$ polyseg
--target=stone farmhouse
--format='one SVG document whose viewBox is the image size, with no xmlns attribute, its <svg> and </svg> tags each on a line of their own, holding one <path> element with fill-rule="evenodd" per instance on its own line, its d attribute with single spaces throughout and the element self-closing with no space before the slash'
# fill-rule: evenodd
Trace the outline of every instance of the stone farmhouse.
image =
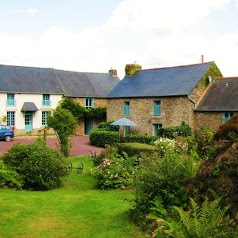
<svg viewBox="0 0 238 238">
<path fill-rule="evenodd" d="M 222 75 L 215 62 L 202 63 L 190 65 L 142 70 L 138 70 L 132 74 L 128 73 L 108 95 L 107 110 L 107 121 L 114 121 L 123 117 L 130 119 L 138 125 L 131 128 L 141 134 L 150 135 L 157 135 L 158 127 L 168 127 L 180 125 L 184 121 L 194 129 L 202 125 L 207 125 L 215 130 L 235 113 L 238 112 L 238 78 L 223 78 Z M 128 132 L 130 128 L 126 128 Z"/>
<path fill-rule="evenodd" d="M 47 125 L 47 116 L 52 110 L 56 108 L 63 96 L 73 98 L 82 106 L 86 108 L 106 107 L 107 102 L 106 97 L 109 92 L 118 84 L 119 80 L 117 76 L 116 70 L 109 70 L 109 73 L 87 73 L 58 70 L 50 68 L 42 68 L 15 66 L 0 65 L 0 119 L 1 123 L 11 125 L 15 130 L 15 134 L 24 134 L 30 132 L 35 134 Z M 79 135 L 89 134 L 96 122 L 92 119 L 87 119 L 79 123 L 78 133 Z"/>
<path fill-rule="evenodd" d="M 90 108 L 107 107 L 107 121 L 113 121 L 125 117 L 135 122 L 138 125 L 132 129 L 139 133 L 150 135 L 156 135 L 158 127 L 167 127 L 179 125 L 184 121 L 194 129 L 202 125 L 207 125 L 215 130 L 223 123 L 238 111 L 238 77 L 224 78 L 214 62 L 196 64 L 171 67 L 140 70 L 140 66 L 135 72 L 126 70 L 126 74 L 122 81 L 117 77 L 117 71 L 112 69 L 107 73 L 89 73 L 58 70 L 50 68 L 43 68 L 0 65 L 0 123 L 14 126 L 16 134 L 25 134 L 29 132 L 35 134 L 47 125 L 47 116 L 59 104 L 63 96 L 72 98 L 82 106 L 86 108 Z M 87 135 L 99 122 L 95 119 L 83 119 L 79 124 L 77 132 L 78 135 Z M 130 128 L 126 128 L 128 132 Z"/>
</svg>

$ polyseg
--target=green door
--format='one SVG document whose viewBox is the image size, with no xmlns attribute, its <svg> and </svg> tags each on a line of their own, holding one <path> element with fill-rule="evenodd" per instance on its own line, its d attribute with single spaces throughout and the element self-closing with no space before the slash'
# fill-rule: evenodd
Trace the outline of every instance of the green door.
<svg viewBox="0 0 238 238">
<path fill-rule="evenodd" d="M 31 112 L 25 112 L 25 132 L 31 131 L 33 128 L 33 113 Z"/>
<path fill-rule="evenodd" d="M 92 130 L 93 126 L 93 120 L 91 119 L 85 119 L 85 135 L 89 135 Z"/>
</svg>

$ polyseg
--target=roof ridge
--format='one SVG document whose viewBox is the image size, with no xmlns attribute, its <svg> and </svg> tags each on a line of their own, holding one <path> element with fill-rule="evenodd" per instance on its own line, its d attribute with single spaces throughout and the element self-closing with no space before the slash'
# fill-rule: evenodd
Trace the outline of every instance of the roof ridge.
<svg viewBox="0 0 238 238">
<path fill-rule="evenodd" d="M 54 68 L 48 67 L 43 67 L 29 66 L 15 65 L 0 64 L 0 68 L 2 66 L 10 67 L 23 68 L 41 69 L 52 69 Z"/>
<path fill-rule="evenodd" d="M 219 80 L 232 79 L 238 79 L 238 76 L 231 76 L 227 77 L 220 77 L 215 80 Z"/>
<path fill-rule="evenodd" d="M 143 71 L 156 70 L 161 69 L 176 68 L 183 67 L 192 66 L 199 65 L 203 65 L 211 63 L 214 63 L 214 61 L 211 61 L 203 63 L 189 64 L 185 65 L 171 66 L 167 66 L 159 68 L 155 68 L 145 69 L 137 70 L 139 71 Z"/>
<path fill-rule="evenodd" d="M 85 72 L 87 71 L 83 72 L 72 70 L 57 69 L 53 69 L 53 70 L 58 71 L 68 72 L 75 73 L 80 73 L 95 74 L 110 74 L 106 72 Z"/>
<path fill-rule="evenodd" d="M 95 74 L 111 74 L 107 72 L 85 72 L 87 71 L 82 72 L 74 70 L 72 70 L 58 69 L 51 67 L 42 67 L 30 66 L 14 65 L 0 64 L 0 67 L 3 66 L 9 67 L 22 68 L 40 69 L 47 69 L 57 71 L 69 72 L 74 73 L 72 72 L 79 73 Z"/>
</svg>

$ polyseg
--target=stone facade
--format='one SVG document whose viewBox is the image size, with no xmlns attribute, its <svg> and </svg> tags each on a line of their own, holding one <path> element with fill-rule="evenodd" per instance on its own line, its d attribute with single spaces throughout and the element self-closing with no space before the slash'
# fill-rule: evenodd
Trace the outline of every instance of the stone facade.
<svg viewBox="0 0 238 238">
<path fill-rule="evenodd" d="M 137 133 L 149 135 L 153 135 L 153 125 L 158 124 L 164 127 L 176 126 L 181 124 L 183 121 L 187 123 L 192 126 L 194 125 L 193 112 L 194 105 L 185 95 L 180 97 L 167 97 L 155 98 L 135 98 L 113 99 L 108 99 L 107 116 L 107 121 L 114 121 L 123 117 L 125 117 L 131 120 L 137 124 L 137 126 L 130 129 L 137 131 Z M 161 105 L 161 116 L 154 116 L 154 101 L 160 101 Z M 124 116 L 124 102 L 130 102 L 130 116 Z"/>
<path fill-rule="evenodd" d="M 195 124 L 196 128 L 198 128 L 205 125 L 212 129 L 214 131 L 216 131 L 222 123 L 222 113 L 220 112 L 196 112 L 194 113 L 195 117 Z"/>
</svg>

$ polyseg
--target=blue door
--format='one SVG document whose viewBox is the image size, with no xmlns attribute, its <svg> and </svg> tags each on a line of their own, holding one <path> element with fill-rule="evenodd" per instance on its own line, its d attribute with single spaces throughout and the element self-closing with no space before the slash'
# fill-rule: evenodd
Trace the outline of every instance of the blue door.
<svg viewBox="0 0 238 238">
<path fill-rule="evenodd" d="M 31 131 L 33 128 L 33 113 L 31 112 L 25 112 L 25 132 Z"/>
<path fill-rule="evenodd" d="M 89 135 L 92 130 L 93 126 L 93 123 L 92 119 L 85 119 L 85 135 Z"/>
</svg>

